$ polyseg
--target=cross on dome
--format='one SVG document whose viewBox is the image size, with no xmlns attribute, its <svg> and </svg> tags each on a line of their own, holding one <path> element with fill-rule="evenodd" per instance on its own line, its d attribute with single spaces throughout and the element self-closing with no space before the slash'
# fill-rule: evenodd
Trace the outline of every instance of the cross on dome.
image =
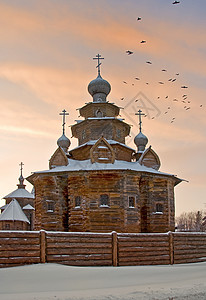
<svg viewBox="0 0 206 300">
<path fill-rule="evenodd" d="M 141 116 L 144 116 L 145 114 L 141 112 L 143 111 L 139 110 L 137 114 L 136 112 L 135 115 L 139 116 L 139 129 L 141 133 L 142 128 L 141 123 L 142 125 L 142 121 Z"/>
<path fill-rule="evenodd" d="M 20 173 L 21 171 L 20 176 L 22 176 L 23 165 L 24 165 L 22 161 L 19 165 L 20 167 Z"/>
<path fill-rule="evenodd" d="M 102 58 L 100 54 L 97 54 L 95 58 L 93 58 L 93 60 L 97 60 L 97 64 L 98 63 L 96 67 L 97 69 L 98 67 L 98 76 L 100 76 L 100 67 L 102 63 L 100 61 L 101 59 L 105 59 L 103 58 Z"/>
<path fill-rule="evenodd" d="M 63 125 L 62 123 L 63 131 L 63 136 L 65 133 L 65 127 L 66 121 L 65 123 L 66 117 L 66 115 L 69 115 L 69 113 L 67 113 L 65 109 L 60 113 L 58 114 L 63 116 Z"/>
</svg>

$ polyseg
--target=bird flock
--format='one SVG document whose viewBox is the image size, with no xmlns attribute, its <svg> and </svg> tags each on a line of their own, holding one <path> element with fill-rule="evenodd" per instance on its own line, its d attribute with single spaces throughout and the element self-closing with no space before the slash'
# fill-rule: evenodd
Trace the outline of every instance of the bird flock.
<svg viewBox="0 0 206 300">
<path fill-rule="evenodd" d="M 182 108 L 186 111 L 189 111 L 191 108 L 191 100 L 188 100 L 188 94 L 184 93 L 183 95 L 177 98 L 173 98 L 173 100 L 169 95 L 163 96 L 165 97 L 159 96 L 158 96 L 156 100 L 161 100 L 163 99 L 171 102 L 168 104 L 167 109 L 166 112 L 165 110 L 163 115 L 167 115 L 171 110 L 171 104 L 178 103 L 182 104 Z M 165 85 L 166 83 L 175 84 L 177 83 L 179 78 L 180 74 L 181 73 L 177 72 L 173 76 L 168 78 L 163 81 L 157 81 L 157 84 L 161 85 Z M 134 55 L 134 50 L 126 50 L 126 54 L 130 56 Z M 186 85 L 181 85 L 180 87 L 182 91 L 187 89 L 190 88 Z M 170 123 L 174 123 L 176 119 L 176 117 L 170 117 Z M 136 82 L 137 81 L 144 80 L 139 76 L 134 78 Z M 153 62 L 149 60 L 145 62 L 148 66 L 153 64 Z M 165 74 L 169 73 L 167 69 L 163 68 L 162 70 L 161 68 L 161 72 L 164 72 Z M 137 17 L 136 20 L 138 22 L 142 22 L 142 17 Z M 175 1 L 171 3 L 174 5 L 180 4 L 180 1 Z M 145 40 L 141 40 L 140 44 L 144 44 L 148 41 Z M 130 84 L 130 83 L 124 80 L 122 84 Z M 134 102 L 138 102 L 139 100 L 141 103 L 141 99 L 135 99 Z M 125 96 L 120 98 L 121 101 L 125 100 Z M 152 116 L 151 118 L 152 120 L 156 118 L 156 116 Z M 145 82 L 146 86 L 147 85 L 151 84 L 149 82 Z M 202 104 L 198 107 L 203 108 Z M 131 83 L 132 86 L 134 86 L 134 83 Z M 147 117 L 147 114 L 145 114 L 144 117 Z"/>
</svg>

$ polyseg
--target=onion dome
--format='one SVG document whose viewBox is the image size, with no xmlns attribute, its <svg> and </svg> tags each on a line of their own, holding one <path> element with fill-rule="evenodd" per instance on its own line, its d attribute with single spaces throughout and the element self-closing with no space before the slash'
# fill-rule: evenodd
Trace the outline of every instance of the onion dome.
<svg viewBox="0 0 206 300">
<path fill-rule="evenodd" d="M 93 98 L 93 102 L 106 102 L 106 98 L 108 94 L 109 94 L 111 90 L 111 86 L 110 86 L 109 82 L 103 79 L 100 74 L 99 74 L 96 79 L 93 80 L 89 83 L 88 87 L 88 91 Z"/>
<path fill-rule="evenodd" d="M 62 135 L 57 141 L 57 145 L 62 148 L 66 153 L 71 143 L 69 139 L 63 134 Z"/>
<path fill-rule="evenodd" d="M 134 138 L 134 142 L 136 145 L 138 149 L 138 152 L 143 151 L 145 150 L 145 146 L 146 146 L 148 142 L 148 138 L 140 131 L 138 135 Z"/>
</svg>

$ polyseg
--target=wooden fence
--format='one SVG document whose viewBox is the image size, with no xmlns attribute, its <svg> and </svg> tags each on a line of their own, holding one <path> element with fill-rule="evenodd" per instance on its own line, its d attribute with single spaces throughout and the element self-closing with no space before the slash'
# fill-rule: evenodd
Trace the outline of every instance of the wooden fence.
<svg viewBox="0 0 206 300">
<path fill-rule="evenodd" d="M 58 263 L 79 266 L 114 266 L 155 265 L 187 263 L 206 261 L 206 233 L 181 233 L 173 232 L 158 234 L 153 234 L 149 233 L 145 234 L 141 233 L 137 234 L 133 233 L 94 233 L 54 232 L 49 232 L 43 230 L 39 231 L 0 231 L 0 267 L 4 267 L 47 262 L 50 263 Z"/>
</svg>

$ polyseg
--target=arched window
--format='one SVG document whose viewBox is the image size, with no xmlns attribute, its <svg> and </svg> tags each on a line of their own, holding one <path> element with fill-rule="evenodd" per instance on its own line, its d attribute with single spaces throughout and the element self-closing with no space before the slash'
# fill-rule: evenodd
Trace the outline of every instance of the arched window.
<svg viewBox="0 0 206 300">
<path fill-rule="evenodd" d="M 76 196 L 75 199 L 75 207 L 80 207 L 81 205 L 81 197 L 80 196 Z"/>
<path fill-rule="evenodd" d="M 104 194 L 100 195 L 100 206 L 106 207 L 104 206 L 108 207 L 109 205 L 109 196 L 107 194 Z"/>
<path fill-rule="evenodd" d="M 157 203 L 156 206 L 156 213 L 163 213 L 163 205 L 161 203 Z"/>
</svg>

